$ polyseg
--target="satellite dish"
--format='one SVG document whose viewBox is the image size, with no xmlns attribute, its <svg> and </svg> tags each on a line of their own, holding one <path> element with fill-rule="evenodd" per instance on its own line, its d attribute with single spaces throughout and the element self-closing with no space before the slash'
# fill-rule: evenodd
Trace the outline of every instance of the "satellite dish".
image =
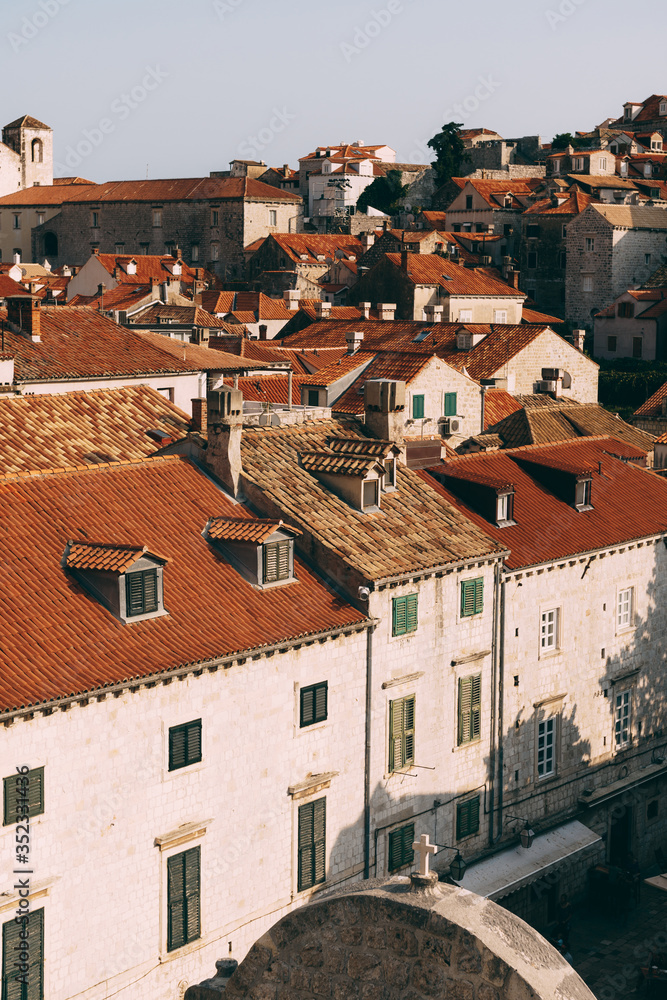
<svg viewBox="0 0 667 1000">
<path fill-rule="evenodd" d="M 345 256 L 345 252 L 341 249 L 337 249 L 335 252 L 335 258 L 340 260 L 344 258 Z"/>
<path fill-rule="evenodd" d="M 332 257 L 328 256 L 325 259 L 325 263 L 329 265 L 333 264 L 334 263 L 334 259 Z"/>
</svg>

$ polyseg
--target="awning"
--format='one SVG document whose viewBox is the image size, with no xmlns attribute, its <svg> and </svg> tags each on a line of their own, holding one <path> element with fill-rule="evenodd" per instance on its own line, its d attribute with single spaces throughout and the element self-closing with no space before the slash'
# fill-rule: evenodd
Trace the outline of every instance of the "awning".
<svg viewBox="0 0 667 1000">
<path fill-rule="evenodd" d="M 644 879 L 645 884 L 653 886 L 667 892 L 667 874 L 661 874 L 650 878 Z"/>
<path fill-rule="evenodd" d="M 667 772 L 667 765 L 664 761 L 660 763 L 650 764 L 645 767 L 630 773 L 623 777 L 589 792 L 580 795 L 578 801 L 580 806 L 590 807 L 597 806 L 631 788 L 636 787 L 664 774 Z"/>
<path fill-rule="evenodd" d="M 459 885 L 479 895 L 497 900 L 537 880 L 556 867 L 567 858 L 601 841 L 601 837 L 576 819 L 544 834 L 536 836 L 530 848 L 517 847 L 504 850 L 469 867 Z"/>
</svg>

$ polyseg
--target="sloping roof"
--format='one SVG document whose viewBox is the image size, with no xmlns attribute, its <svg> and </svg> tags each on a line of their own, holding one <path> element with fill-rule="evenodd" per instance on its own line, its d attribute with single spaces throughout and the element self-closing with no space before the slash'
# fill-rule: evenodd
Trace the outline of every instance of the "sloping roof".
<svg viewBox="0 0 667 1000">
<path fill-rule="evenodd" d="M 633 103 L 642 105 L 641 109 L 632 121 L 625 121 L 623 115 L 611 123 L 613 126 L 621 128 L 624 130 L 634 131 L 636 125 L 642 122 L 657 120 L 664 117 L 659 115 L 659 106 L 660 102 L 667 99 L 664 95 L 653 94 L 643 102 L 623 102 L 626 103 Z"/>
<path fill-rule="evenodd" d="M 484 268 L 468 268 L 437 254 L 413 254 L 407 253 L 407 276 L 415 284 L 437 284 L 449 294 L 460 295 L 477 295 L 501 297 L 525 298 L 527 294 L 488 274 Z M 401 253 L 388 253 L 385 258 L 396 267 L 401 268 Z"/>
<path fill-rule="evenodd" d="M 5 351 L 15 356 L 15 381 L 20 382 L 64 380 L 116 376 L 139 376 L 151 374 L 190 372 L 197 369 L 157 347 L 130 328 L 119 326 L 111 320 L 90 309 L 65 306 L 41 307 L 41 342 L 33 343 L 24 336 L 5 330 Z"/>
<path fill-rule="evenodd" d="M 634 412 L 633 417 L 649 417 L 662 416 L 663 412 L 662 407 L 662 402 L 667 396 L 667 382 L 665 382 L 653 395 Z"/>
<path fill-rule="evenodd" d="M 29 115 L 25 115 L 13 121 L 3 128 L 11 128 L 22 127 L 34 129 L 43 129 L 52 131 L 51 127 Z"/>
<path fill-rule="evenodd" d="M 363 245 L 358 238 L 350 235 L 330 235 L 299 233 L 273 233 L 267 239 L 275 241 L 281 249 L 293 262 L 305 262 L 301 259 L 305 257 L 307 263 L 319 263 L 316 257 L 321 256 L 333 258 L 337 250 L 342 251 L 347 257 L 351 255 L 358 258 L 363 252 Z M 246 247 L 246 253 L 251 247 Z"/>
<path fill-rule="evenodd" d="M 513 517 L 517 524 L 499 528 L 456 495 L 454 484 L 436 484 L 437 490 L 482 529 L 511 550 L 505 564 L 512 569 L 547 562 L 608 547 L 619 543 L 667 532 L 667 481 L 616 457 L 626 446 L 610 438 L 581 438 L 567 443 L 467 455 L 444 461 L 427 472 L 417 473 L 433 483 L 432 475 L 447 476 L 450 469 L 474 482 L 481 475 L 512 483 L 515 488 Z M 541 481 L 531 464 L 537 461 L 554 469 L 592 470 L 591 510 L 579 511 L 561 499 Z"/>
<path fill-rule="evenodd" d="M 152 456 L 161 445 L 148 432 L 157 431 L 174 441 L 187 435 L 190 423 L 188 416 L 151 387 L 137 385 L 119 388 L 90 391 L 78 391 L 59 394 L 39 394 L 11 397 L 0 400 L 0 474 L 91 465 L 122 461 L 135 461 Z"/>
<path fill-rule="evenodd" d="M 523 407 L 496 422 L 488 425 L 490 432 L 501 437 L 505 449 L 535 444 L 544 444 L 582 437 L 610 436 L 641 450 L 645 454 L 653 449 L 653 436 L 627 423 L 598 404 L 574 404 L 569 399 L 551 400 L 553 405 L 541 407 Z"/>
<path fill-rule="evenodd" d="M 365 622 L 366 617 L 325 586 L 298 557 L 294 559 L 296 583 L 260 591 L 244 580 L 202 534 L 210 517 L 253 518 L 247 508 L 233 502 L 185 458 L 165 458 L 107 468 L 0 480 L 3 528 L 0 538 L 0 708 L 9 709 L 46 702 L 226 656 Z M 164 603 L 168 614 L 151 620 L 122 624 L 79 584 L 61 564 L 67 543 L 92 541 L 149 550 L 168 560 L 164 573 Z"/>
<path fill-rule="evenodd" d="M 307 376 L 302 380 L 302 384 L 306 385 L 327 386 L 331 385 L 348 374 L 353 373 L 356 369 L 369 364 L 374 359 L 375 354 L 359 350 L 352 354 L 345 354 L 318 369 L 314 374 Z"/>
<path fill-rule="evenodd" d="M 274 202 L 279 201 L 300 202 L 301 198 L 297 195 L 246 177 L 209 178 L 199 178 L 115 181 L 89 186 L 71 186 L 65 193 L 65 202 L 73 203 L 156 202 L 214 200 L 245 200 Z"/>
<path fill-rule="evenodd" d="M 68 568 L 91 570 L 121 574 L 131 567 L 145 552 L 145 547 L 130 546 L 105 545 L 76 542 L 70 548 L 67 556 L 66 563 Z"/>
<path fill-rule="evenodd" d="M 522 309 L 522 322 L 534 325 L 547 325 L 551 326 L 563 324 L 564 320 L 556 316 L 542 313 L 536 310 L 524 307 Z"/>
<path fill-rule="evenodd" d="M 594 203 L 587 210 L 597 212 L 605 218 L 612 226 L 620 228 L 645 229 L 667 229 L 667 209 L 661 208 L 649 208 L 641 206 L 610 206 Z"/>
<path fill-rule="evenodd" d="M 173 255 L 147 255 L 139 254 L 135 256 L 128 254 L 119 255 L 113 254 L 97 253 L 92 255 L 108 273 L 114 276 L 117 281 L 126 284 L 151 284 L 152 278 L 162 281 L 176 276 L 181 284 L 190 285 L 195 281 L 196 276 L 195 269 L 180 260 L 181 271 L 180 275 L 174 275 L 172 270 L 177 261 Z M 131 261 L 134 265 L 134 273 L 130 273 L 129 267 Z"/>
<path fill-rule="evenodd" d="M 500 179 L 496 180 L 490 179 L 476 179 L 464 177 L 452 179 L 462 188 L 469 183 L 491 207 L 504 207 L 504 199 L 507 194 L 511 194 L 513 198 L 512 207 L 523 208 L 523 203 L 518 199 L 531 197 L 533 193 L 543 182 L 543 178 Z"/>
<path fill-rule="evenodd" d="M 353 508 L 300 465 L 300 453 L 327 451 L 330 438 L 364 438 L 363 428 L 356 421 L 331 419 L 277 428 L 244 428 L 242 443 L 243 476 L 260 488 L 265 501 L 281 511 L 286 519 L 316 538 L 319 546 L 341 558 L 362 580 L 377 581 L 469 558 L 491 556 L 504 546 L 490 542 L 488 537 L 449 504 L 442 504 L 433 489 L 413 471 L 399 464 L 396 491 L 381 495 L 381 510 L 376 513 L 364 513 Z"/>
<path fill-rule="evenodd" d="M 287 374 L 264 374 L 252 376 L 240 377 L 238 381 L 238 389 L 242 392 L 244 401 L 273 403 L 284 405 L 288 404 L 288 392 L 289 380 Z M 292 375 L 292 405 L 301 405 L 300 387 L 307 375 Z"/>
<path fill-rule="evenodd" d="M 157 301 L 158 295 L 153 295 L 151 285 L 138 285 L 122 283 L 111 289 L 106 289 L 101 293 L 97 292 L 91 295 L 76 294 L 66 302 L 69 307 L 85 307 L 105 311 L 129 311 L 142 304 L 144 300 Z"/>
<path fill-rule="evenodd" d="M 137 334 L 147 343 L 177 359 L 181 360 L 191 370 L 213 371 L 218 370 L 242 370 L 251 367 L 264 368 L 269 366 L 263 361 L 254 361 L 249 365 L 239 356 L 203 345 L 186 342 L 158 333 L 142 330 L 137 330 Z"/>
<path fill-rule="evenodd" d="M 26 290 L 23 285 L 15 281 L 5 274 L 0 274 L 0 298 L 16 295 L 24 294 Z"/>
<path fill-rule="evenodd" d="M 17 207 L 36 207 L 53 205 L 58 206 L 70 199 L 72 191 L 72 185 L 53 184 L 55 185 L 39 185 L 21 189 L 0 198 L 0 208 Z M 80 192 L 85 188 L 76 184 L 76 190 Z M 96 186 L 91 184 L 90 188 Z"/>
<path fill-rule="evenodd" d="M 446 230 L 446 212 L 442 211 L 438 211 L 424 210 L 421 214 L 424 220 L 429 226 L 431 230 Z"/>
<path fill-rule="evenodd" d="M 524 215 L 557 215 L 562 214 L 577 215 L 583 211 L 592 201 L 592 196 L 583 191 L 575 185 L 568 191 L 568 197 L 557 205 L 554 205 L 551 198 L 546 198 L 536 202 L 524 210 Z"/>
<path fill-rule="evenodd" d="M 340 306 L 332 305 L 327 315 L 328 320 L 353 320 L 362 316 L 361 310 L 354 306 Z M 314 299 L 302 299 L 299 303 L 299 311 L 304 313 L 313 320 L 317 320 L 316 305 L 320 300 Z"/>
<path fill-rule="evenodd" d="M 495 388 L 488 388 L 484 397 L 484 406 L 485 428 L 486 429 L 494 425 L 508 415 L 521 409 L 521 405 L 517 399 L 504 390 Z"/>
<path fill-rule="evenodd" d="M 405 352 L 385 352 L 377 355 L 350 387 L 331 407 L 336 413 L 364 413 L 364 383 L 371 379 L 387 379 L 404 381 L 408 385 L 417 377 L 432 360 L 431 356 L 423 354 L 412 354 Z"/>
<path fill-rule="evenodd" d="M 250 519 L 246 517 L 240 518 L 218 517 L 211 520 L 208 530 L 209 537 L 221 541 L 242 541 L 260 544 L 264 542 L 278 530 L 283 529 L 294 534 L 302 534 L 299 530 L 287 525 L 280 519 L 276 520 L 255 518 Z"/>
<path fill-rule="evenodd" d="M 229 325 L 220 318 L 209 313 L 198 305 L 180 305 L 156 303 L 141 312 L 132 322 L 143 325 L 169 321 L 176 325 L 195 326 L 213 329 L 227 329 Z"/>
</svg>

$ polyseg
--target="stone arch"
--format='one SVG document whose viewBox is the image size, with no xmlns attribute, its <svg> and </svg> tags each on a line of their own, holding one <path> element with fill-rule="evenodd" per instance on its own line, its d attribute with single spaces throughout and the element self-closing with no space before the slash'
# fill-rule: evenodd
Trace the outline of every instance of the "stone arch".
<svg viewBox="0 0 667 1000">
<path fill-rule="evenodd" d="M 43 144 L 42 140 L 38 138 L 34 138 L 31 143 L 31 158 L 33 163 L 43 163 Z"/>
<path fill-rule="evenodd" d="M 228 981 L 224 1000 L 411 1000 L 431 1000 L 439 997 L 462 1000 L 594 1000 L 593 994 L 560 954 L 533 928 L 495 903 L 460 888 L 439 883 L 424 889 L 402 877 L 372 888 L 368 881 L 346 892 L 323 897 L 287 915 L 259 940 Z"/>
<path fill-rule="evenodd" d="M 44 232 L 43 240 L 44 254 L 46 257 L 53 258 L 58 256 L 58 239 L 57 234 L 51 231 Z"/>
</svg>

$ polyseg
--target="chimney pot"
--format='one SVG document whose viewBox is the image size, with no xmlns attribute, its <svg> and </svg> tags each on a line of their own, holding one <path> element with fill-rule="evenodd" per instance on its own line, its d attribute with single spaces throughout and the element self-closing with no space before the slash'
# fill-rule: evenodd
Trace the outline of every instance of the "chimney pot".
<svg viewBox="0 0 667 1000">
<path fill-rule="evenodd" d="M 586 332 L 586 329 L 574 329 L 572 334 L 572 338 L 573 346 L 579 350 L 583 352 Z"/>
<path fill-rule="evenodd" d="M 378 303 L 377 307 L 379 314 L 379 319 L 382 321 L 393 321 L 395 315 L 396 307 L 396 303 Z"/>
<path fill-rule="evenodd" d="M 355 354 L 359 349 L 364 338 L 363 332 L 359 331 L 348 331 L 345 335 L 347 347 L 347 353 L 351 355 Z"/>
<path fill-rule="evenodd" d="M 368 301 L 364 301 L 359 303 L 359 309 L 361 310 L 364 320 L 369 320 L 370 318 L 371 307 L 372 303 Z"/>
<path fill-rule="evenodd" d="M 203 398 L 196 398 L 191 400 L 192 406 L 192 427 L 203 435 L 207 434 L 207 399 Z"/>
</svg>

